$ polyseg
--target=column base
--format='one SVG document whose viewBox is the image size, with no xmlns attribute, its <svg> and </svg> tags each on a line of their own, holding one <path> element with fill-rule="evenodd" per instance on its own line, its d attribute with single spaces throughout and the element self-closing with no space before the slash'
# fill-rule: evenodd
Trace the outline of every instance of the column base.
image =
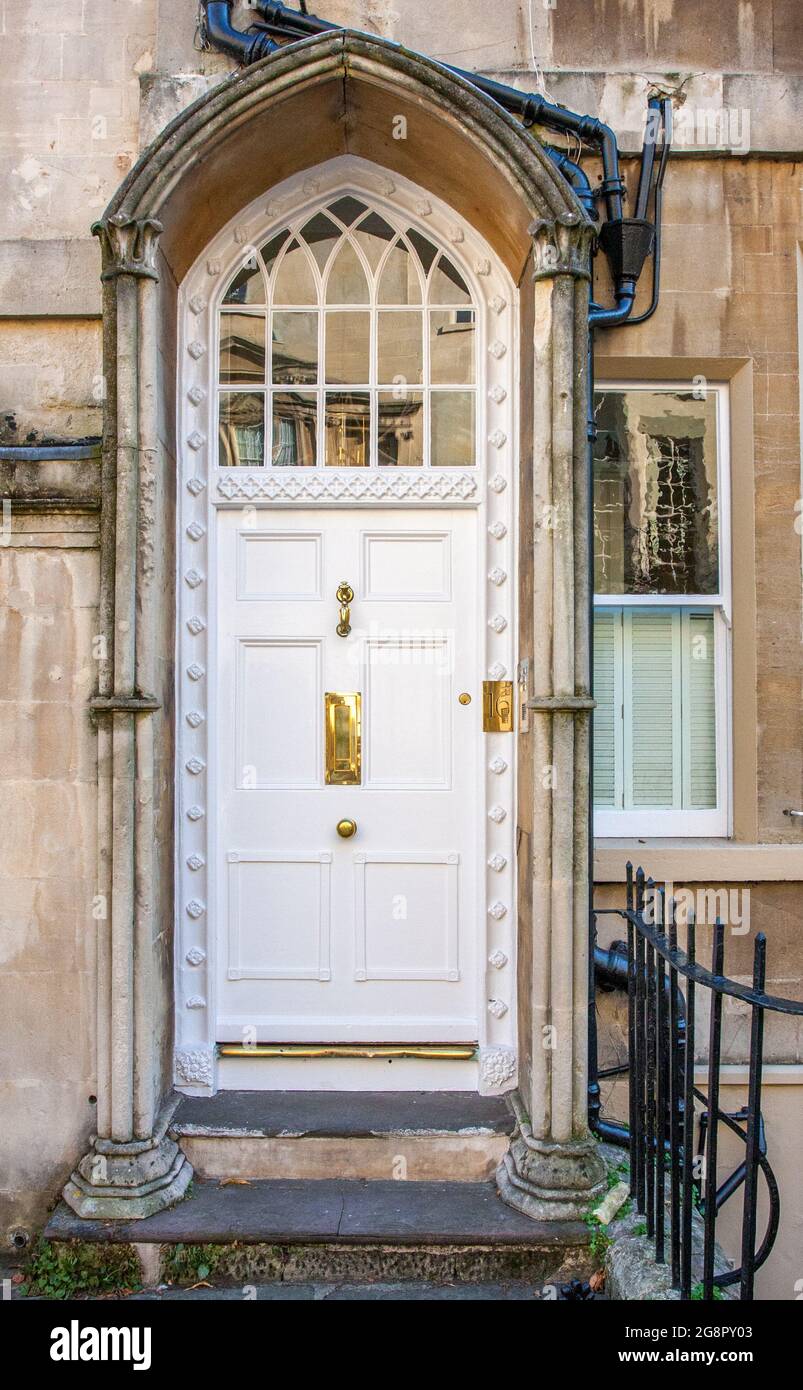
<svg viewBox="0 0 803 1390">
<path fill-rule="evenodd" d="M 187 1158 L 172 1139 L 165 1137 L 122 1144 L 96 1138 L 92 1150 L 83 1158 L 63 1189 L 64 1200 L 78 1216 L 87 1219 L 116 1220 L 133 1220 L 146 1218 L 174 1204 L 183 1197 L 193 1176 L 193 1170 Z"/>
<path fill-rule="evenodd" d="M 518 1099 L 513 1099 L 517 1122 L 510 1145 L 497 1170 L 497 1184 L 500 1195 L 507 1204 L 540 1221 L 562 1221 L 581 1220 L 594 1202 L 600 1199 L 606 1191 L 606 1168 L 595 1143 L 591 1138 L 565 1143 L 536 1140 Z"/>
</svg>

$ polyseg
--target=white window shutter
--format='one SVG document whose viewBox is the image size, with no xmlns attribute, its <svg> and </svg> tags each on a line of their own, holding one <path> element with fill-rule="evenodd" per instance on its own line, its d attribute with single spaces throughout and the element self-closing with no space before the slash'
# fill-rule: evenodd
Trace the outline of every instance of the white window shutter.
<svg viewBox="0 0 803 1390">
<path fill-rule="evenodd" d="M 623 615 L 624 673 L 625 807 L 679 808 L 682 804 L 681 671 L 681 616 L 678 610 L 625 609 Z"/>
<path fill-rule="evenodd" d="M 621 634 L 622 630 L 622 610 L 597 610 L 594 616 L 594 696 L 596 703 L 593 721 L 594 773 L 593 775 L 594 804 L 601 807 L 622 808 L 622 720 L 621 716 L 622 696 L 621 676 L 622 672 Z"/>
<path fill-rule="evenodd" d="M 683 665 L 683 805 L 696 808 L 711 808 L 717 805 L 717 752 L 714 620 L 712 614 L 684 612 L 683 617 L 682 661 Z"/>
</svg>

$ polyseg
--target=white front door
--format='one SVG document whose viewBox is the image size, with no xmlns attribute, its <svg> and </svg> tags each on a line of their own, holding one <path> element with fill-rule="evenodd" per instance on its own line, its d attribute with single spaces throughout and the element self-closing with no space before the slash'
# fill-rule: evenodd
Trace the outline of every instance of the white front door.
<svg viewBox="0 0 803 1390">
<path fill-rule="evenodd" d="M 483 672 L 478 650 L 479 518 L 477 510 L 259 510 L 218 512 L 217 560 L 215 814 L 218 1042 L 472 1042 L 478 1039 L 479 858 L 479 793 Z M 355 593 L 346 616 L 336 595 L 344 581 Z M 349 839 L 337 832 L 342 820 L 357 825 Z"/>
<path fill-rule="evenodd" d="M 232 1086 L 506 1089 L 516 1077 L 516 744 L 509 731 L 482 732 L 483 682 L 516 680 L 516 289 L 480 233 L 429 191 L 348 155 L 278 185 L 222 228 L 189 272 L 180 290 L 177 798 L 176 1079 L 187 1090 Z M 257 1043 L 477 1043 L 464 1060 L 411 1056 L 381 1067 L 373 1060 L 232 1056 L 232 1047 Z M 326 695 L 338 733 L 335 775 L 327 780 Z M 348 636 L 338 636 L 340 583 L 353 588 Z M 358 768 L 349 718 L 360 695 L 361 741 Z M 343 819 L 357 823 L 352 838 L 336 832 Z"/>
</svg>

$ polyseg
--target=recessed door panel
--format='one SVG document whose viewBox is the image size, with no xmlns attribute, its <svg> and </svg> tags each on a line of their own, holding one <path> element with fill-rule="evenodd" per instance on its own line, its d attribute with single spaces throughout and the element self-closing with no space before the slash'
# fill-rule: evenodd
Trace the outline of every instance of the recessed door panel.
<svg viewBox="0 0 803 1390">
<path fill-rule="evenodd" d="M 313 787 L 320 783 L 320 712 L 321 704 L 320 671 L 321 643 L 272 639 L 245 639 L 238 642 L 238 668 L 235 722 L 237 733 L 237 764 L 235 770 L 235 785 L 242 790 Z"/>
<path fill-rule="evenodd" d="M 309 856 L 252 852 L 230 852 L 227 857 L 230 919 L 228 976 L 230 980 L 251 979 L 292 980 L 329 978 L 330 940 L 330 853 Z"/>
<path fill-rule="evenodd" d="M 459 977 L 458 946 L 458 854 L 388 853 L 355 854 L 356 900 L 355 935 L 355 978 L 361 980 L 457 981 Z"/>
<path fill-rule="evenodd" d="M 444 789 L 450 787 L 451 757 L 451 734 L 452 644 L 449 637 L 388 637 L 367 641 L 365 652 L 366 711 L 365 716 L 366 786 L 375 788 Z"/>
<path fill-rule="evenodd" d="M 319 534 L 274 532 L 243 530 L 238 535 L 238 600 L 305 599 L 316 599 L 321 597 L 321 556 L 322 538 Z"/>
<path fill-rule="evenodd" d="M 365 600 L 406 601 L 448 601 L 451 595 L 451 538 L 449 533 L 393 532 L 366 532 L 363 537 L 363 592 Z"/>
</svg>

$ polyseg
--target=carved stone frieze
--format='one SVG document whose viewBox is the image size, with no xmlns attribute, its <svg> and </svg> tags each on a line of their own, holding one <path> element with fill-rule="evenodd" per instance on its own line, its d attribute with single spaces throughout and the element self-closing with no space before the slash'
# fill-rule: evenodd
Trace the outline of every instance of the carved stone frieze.
<svg viewBox="0 0 803 1390">
<path fill-rule="evenodd" d="M 260 473 L 232 471 L 220 477 L 217 482 L 217 494 L 228 501 L 242 498 L 292 502 L 317 501 L 371 502 L 376 501 L 469 502 L 478 496 L 477 478 L 465 472 L 441 472 L 422 470 L 413 475 L 390 469 L 374 472 L 367 469 L 357 474 L 322 473 L 316 470 L 288 471 L 267 469 Z"/>
</svg>

